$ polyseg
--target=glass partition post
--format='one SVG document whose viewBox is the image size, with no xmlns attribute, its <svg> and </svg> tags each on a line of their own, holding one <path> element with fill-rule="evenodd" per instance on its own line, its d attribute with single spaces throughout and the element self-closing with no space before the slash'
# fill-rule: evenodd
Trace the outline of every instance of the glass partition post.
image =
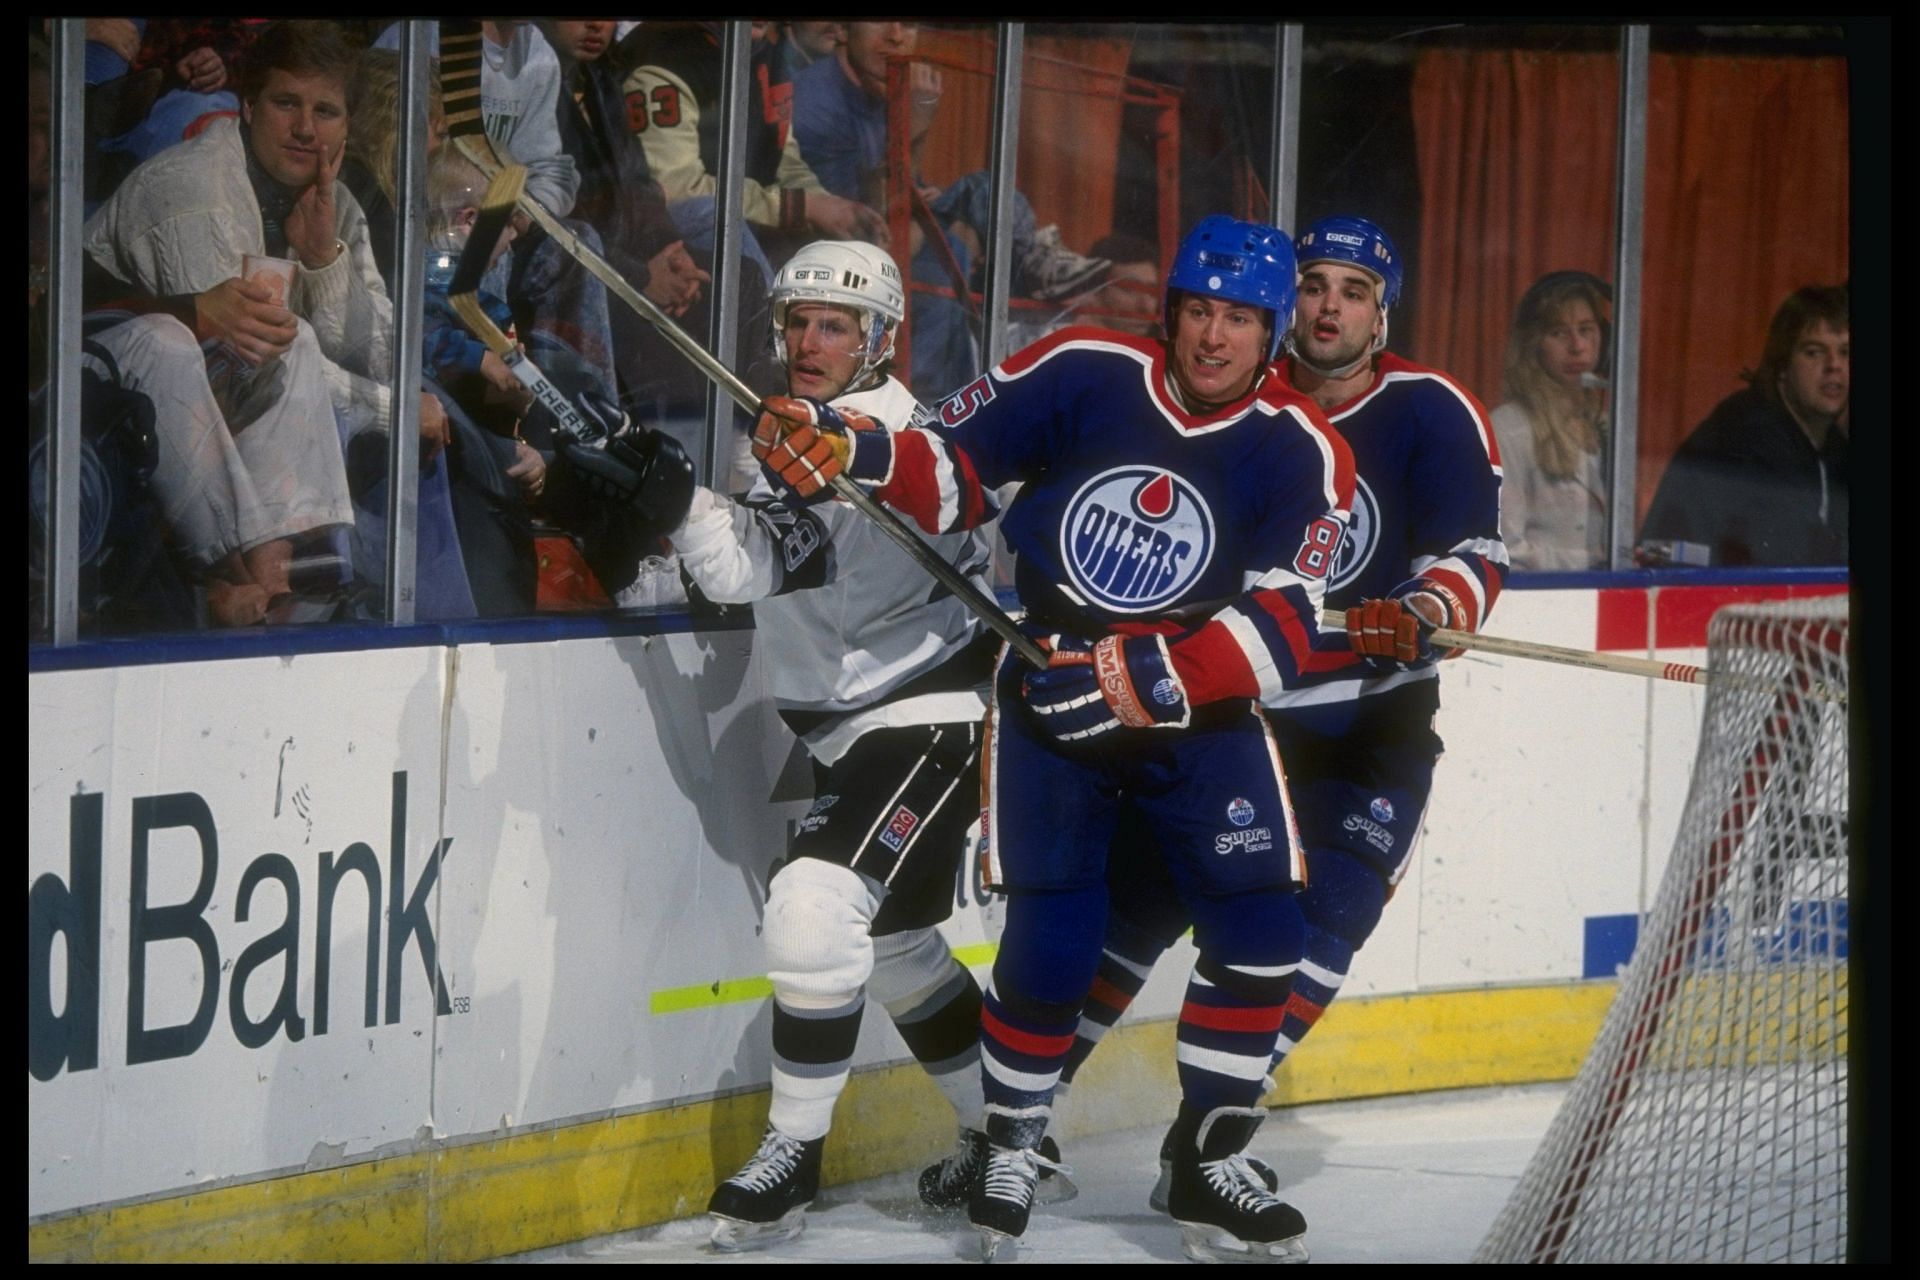
<svg viewBox="0 0 1920 1280">
<path fill-rule="evenodd" d="M 85 154 L 84 111 L 84 19 L 56 19 L 53 34 L 51 185 L 49 205 L 49 359 L 47 471 L 49 527 L 46 542 L 46 633 L 55 645 L 71 645 L 78 639 L 78 584 L 81 442 L 81 248 L 83 167 Z"/>
<path fill-rule="evenodd" d="M 1007 22 L 998 24 L 996 45 L 995 88 L 991 153 L 991 205 L 988 236 L 985 366 L 997 365 L 1007 355 L 1007 332 L 1012 280 L 1013 207 L 1025 31 L 1023 23 Z"/>
<path fill-rule="evenodd" d="M 418 474 L 424 283 L 424 261 L 419 237 L 426 204 L 427 82 L 434 30 L 428 21 L 406 20 L 400 25 L 400 57 L 395 144 L 395 294 L 393 300 L 394 334 L 388 469 L 385 615 L 390 624 L 411 624 L 415 619 L 419 484 L 399 481 Z"/>
<path fill-rule="evenodd" d="M 1636 520 L 1640 354 L 1639 336 L 1643 254 L 1650 43 L 1648 26 L 1639 23 L 1623 28 L 1621 40 L 1613 322 L 1618 339 L 1613 343 L 1611 376 L 1613 412 L 1610 470 L 1609 523 L 1610 567 L 1618 571 L 1632 567 Z"/>
<path fill-rule="evenodd" d="M 715 235 L 711 286 L 712 306 L 708 348 L 726 368 L 734 368 L 737 354 L 738 290 L 744 223 L 742 207 L 750 84 L 751 22 L 737 20 L 726 23 L 722 52 L 719 172 L 716 176 Z M 716 384 L 707 388 L 705 483 L 725 489 L 733 457 L 733 401 Z"/>
<path fill-rule="evenodd" d="M 1304 29 L 1300 24 L 1288 23 L 1277 26 L 1275 38 L 1275 68 L 1272 116 L 1272 150 L 1269 167 L 1270 219 L 1272 224 L 1295 235 L 1300 230 L 1295 224 L 1299 170 L 1300 89 L 1303 59 Z"/>
</svg>

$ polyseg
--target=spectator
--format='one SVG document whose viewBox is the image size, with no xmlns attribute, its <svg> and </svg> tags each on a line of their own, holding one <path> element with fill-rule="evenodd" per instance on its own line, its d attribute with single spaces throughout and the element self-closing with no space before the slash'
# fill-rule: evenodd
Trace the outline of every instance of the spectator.
<svg viewBox="0 0 1920 1280">
<path fill-rule="evenodd" d="M 262 34 L 240 82 L 244 121 L 223 120 L 141 166 L 87 224 L 84 246 L 96 268 L 157 298 L 193 295 L 201 337 L 222 339 L 250 370 L 291 348 L 296 358 L 286 373 L 295 378 L 312 346 L 332 402 L 352 430 L 387 427 L 392 308 L 373 261 L 363 212 L 337 177 L 347 131 L 346 89 L 355 57 L 331 24 L 289 20 Z M 244 254 L 296 258 L 300 267 L 285 303 L 297 319 L 298 334 L 288 336 L 234 294 Z M 257 378 L 278 400 L 282 376 Z"/>
<path fill-rule="evenodd" d="M 626 81 L 627 118 L 691 248 L 711 251 L 712 203 L 719 160 L 718 109 L 721 69 L 718 23 L 647 23 L 631 33 L 620 50 L 621 62 L 634 68 Z M 885 243 L 887 230 L 882 216 L 856 199 L 829 192 L 809 166 L 792 132 L 792 87 L 767 36 L 771 23 L 756 23 L 751 72 L 755 95 L 747 126 L 743 212 L 770 256 L 757 261 L 768 280 L 773 274 L 772 262 L 814 235 Z"/>
<path fill-rule="evenodd" d="M 711 324 L 705 289 L 711 281 L 709 255 L 692 253 L 668 209 L 665 193 L 652 176 L 642 144 L 627 127 L 622 76 L 610 65 L 613 23 L 605 20 L 543 21 L 542 29 L 561 61 L 564 91 L 558 102 L 558 127 L 562 143 L 582 175 L 576 215 L 598 231 L 611 265 L 670 316 L 704 339 Z M 668 415 L 689 421 L 704 417 L 705 380 L 641 317 L 622 304 L 609 310 L 616 364 L 627 403 L 655 422 Z M 746 308 L 740 313 L 743 324 L 752 316 L 764 324 L 764 312 Z M 765 295 L 756 270 L 752 293 L 742 296 L 757 299 Z M 758 339 L 761 328 L 747 329 Z"/>
<path fill-rule="evenodd" d="M 346 90 L 354 55 L 327 23 L 288 21 L 270 27 L 256 42 L 239 84 L 243 121 L 224 119 L 140 166 L 87 224 L 84 242 L 97 293 L 159 300 L 192 330 L 207 352 L 206 377 L 277 543 L 305 540 L 353 521 L 339 440 L 363 430 L 385 431 L 389 423 L 391 307 L 373 262 L 364 217 L 349 191 L 335 181 L 347 132 Z M 243 254 L 295 259 L 297 269 L 283 306 L 258 282 L 240 279 Z M 278 595 L 285 578 L 268 571 L 266 580 Z M 430 458 L 441 437 L 427 436 L 422 453 Z M 281 549 L 282 566 L 292 557 L 289 544 Z"/>
<path fill-rule="evenodd" d="M 1669 464 L 1640 534 L 1650 560 L 1685 559 L 1670 544 L 1682 543 L 1706 546 L 1714 565 L 1845 565 L 1848 560 L 1850 359 L 1850 291 L 1844 286 L 1805 286 L 1788 297 L 1773 317 L 1759 366 L 1743 376 L 1750 386 L 1722 401 L 1680 447 Z"/>
<path fill-rule="evenodd" d="M 556 217 L 564 219 L 574 210 L 580 176 L 557 131 L 561 73 L 558 55 L 530 21 L 499 19 L 481 22 L 480 90 L 485 132 L 507 158 L 528 168 L 526 192 Z M 617 386 L 608 298 L 604 286 L 549 239 L 523 212 L 513 216 L 519 237 L 511 253 L 500 261 L 487 284 L 510 303 L 518 327 L 546 371 L 594 383 L 611 399 Z M 604 252 L 598 233 L 585 222 L 570 220 L 565 224 L 593 251 Z M 375 47 L 398 49 L 398 25 L 381 34 Z M 432 50 L 438 53 L 437 32 Z"/>
<path fill-rule="evenodd" d="M 243 453 L 227 429 L 193 333 L 179 320 L 158 310 L 145 315 L 94 311 L 83 321 L 82 449 L 109 485 L 83 485 L 83 528 L 93 532 L 81 550 L 83 613 L 104 626 L 248 625 L 266 620 L 270 606 L 284 608 L 290 585 L 292 531 L 261 498 L 250 463 L 264 471 L 273 468 L 272 427 L 262 429 L 260 445 Z M 44 285 L 49 154 L 49 61 L 44 45 L 30 36 L 28 91 L 29 295 L 29 387 L 45 379 Z M 45 497 L 35 490 L 30 464 L 30 508 L 41 515 Z"/>
<path fill-rule="evenodd" d="M 1491 414 L 1503 466 L 1502 531 L 1514 569 L 1542 571 L 1599 569 L 1608 563 L 1607 460 L 1604 454 L 1608 431 L 1606 383 L 1600 371 L 1608 352 L 1610 288 L 1598 278 L 1581 271 L 1557 271 L 1540 278 L 1522 297 L 1510 333 L 1504 371 L 1506 401 Z"/>
<path fill-rule="evenodd" d="M 561 72 L 557 55 L 532 23 L 516 19 L 491 19 L 482 21 L 482 105 L 486 134 L 528 170 L 526 191 L 559 218 L 572 212 L 580 176 L 562 147 L 556 128 L 555 109 L 560 91 Z M 397 24 L 387 28 L 375 41 L 374 48 L 398 51 L 400 32 Z M 431 51 L 439 56 L 437 35 Z"/>
<path fill-rule="evenodd" d="M 397 53 L 372 47 L 361 54 L 349 93 L 349 112 L 353 125 L 340 175 L 365 213 L 376 265 L 391 297 L 394 289 L 395 207 L 400 69 Z M 437 68 L 428 78 L 427 101 L 428 132 L 427 153 L 430 158 L 446 141 L 447 127 Z"/>
<path fill-rule="evenodd" d="M 836 21 L 782 22 L 778 53 L 789 79 L 816 61 L 824 59 L 831 60 L 845 40 L 845 23 Z"/>
<path fill-rule="evenodd" d="M 238 114 L 237 72 L 261 23 L 255 20 L 226 17 L 197 18 L 165 17 L 132 20 L 142 31 L 141 45 L 130 71 L 135 77 L 152 69 L 159 74 L 159 96 L 144 119 L 132 129 L 102 143 L 102 150 L 126 153 L 135 164 L 195 135 L 213 119 Z"/>
<path fill-rule="evenodd" d="M 795 131 L 801 149 L 829 191 L 876 205 L 884 204 L 887 137 L 887 67 L 890 60 L 911 56 L 918 41 L 917 22 L 848 22 L 845 40 L 834 58 L 818 60 L 794 78 Z M 966 277 L 982 259 L 991 200 L 989 174 L 970 172 L 943 189 L 925 185 L 919 177 L 919 155 L 943 94 L 943 78 L 934 66 L 916 61 L 909 72 L 911 150 L 919 193 L 947 234 L 948 246 Z M 1105 260 L 1081 256 L 1061 244 L 1057 227 L 1037 229 L 1030 204 L 1015 192 L 1012 233 L 1016 293 L 1043 301 L 1063 300 L 1096 284 L 1109 265 Z M 962 308 L 948 299 L 915 292 L 912 309 L 913 382 L 923 400 L 951 390 L 977 372 Z M 909 249 L 913 280 L 947 287 L 954 284 L 935 247 L 925 245 L 917 222 Z"/>
</svg>

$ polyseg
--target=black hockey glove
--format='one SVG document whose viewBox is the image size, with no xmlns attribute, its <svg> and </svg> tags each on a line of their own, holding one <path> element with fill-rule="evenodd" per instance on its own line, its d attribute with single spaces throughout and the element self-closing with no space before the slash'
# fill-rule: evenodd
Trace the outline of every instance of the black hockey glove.
<svg viewBox="0 0 1920 1280">
<path fill-rule="evenodd" d="M 581 444 L 566 432 L 555 435 L 557 451 L 581 484 L 597 501 L 629 512 L 648 533 L 666 534 L 685 520 L 694 487 L 694 466 L 682 446 L 673 437 L 641 427 L 599 391 L 588 388 L 576 398 L 576 406 L 591 425 L 605 431 L 602 444 Z"/>
</svg>

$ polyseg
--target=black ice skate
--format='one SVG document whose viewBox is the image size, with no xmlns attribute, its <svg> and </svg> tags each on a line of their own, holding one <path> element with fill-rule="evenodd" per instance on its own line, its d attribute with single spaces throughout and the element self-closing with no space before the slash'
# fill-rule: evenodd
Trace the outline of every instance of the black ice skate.
<svg viewBox="0 0 1920 1280">
<path fill-rule="evenodd" d="M 985 1132 L 961 1127 L 956 1150 L 921 1172 L 918 1182 L 918 1192 L 923 1203 L 935 1209 L 953 1209 L 968 1204 L 972 1186 L 985 1162 L 989 1143 Z"/>
<path fill-rule="evenodd" d="M 1181 1142 L 1191 1143 L 1194 1139 L 1194 1124 L 1188 1121 L 1185 1112 L 1165 1136 L 1159 1155 L 1159 1177 L 1149 1196 L 1149 1207 L 1155 1211 L 1164 1214 L 1169 1213 L 1169 1199 L 1175 1151 Z M 1255 1156 L 1243 1153 L 1243 1157 L 1270 1192 L 1277 1192 L 1279 1181 L 1278 1174 L 1269 1164 Z"/>
<path fill-rule="evenodd" d="M 969 1220 L 980 1234 L 983 1261 L 992 1262 L 1003 1246 L 1025 1234 L 1042 1169 L 1064 1174 L 1070 1171 L 1034 1148 L 1009 1148 L 990 1143 L 981 1176 L 974 1182 L 969 1202 Z"/>
<path fill-rule="evenodd" d="M 936 1209 L 953 1209 L 968 1205 L 973 1182 L 985 1162 L 989 1141 L 983 1132 L 962 1128 L 956 1149 L 937 1163 L 924 1168 L 919 1178 L 918 1189 L 922 1203 Z M 1042 1138 L 1037 1149 L 1040 1157 L 1039 1178 L 1035 1196 L 1035 1203 L 1050 1204 L 1065 1202 L 1077 1196 L 1077 1186 L 1068 1175 L 1071 1171 L 1061 1161 L 1060 1151 L 1052 1136 Z"/>
<path fill-rule="evenodd" d="M 719 1184 L 707 1207 L 714 1224 L 710 1239 L 714 1248 L 730 1252 L 765 1248 L 796 1238 L 804 1229 L 806 1208 L 817 1195 L 824 1138 L 802 1142 L 770 1126 L 759 1148 L 738 1173 Z"/>
<path fill-rule="evenodd" d="M 1192 1140 L 1179 1142 L 1174 1151 L 1168 1210 L 1181 1227 L 1184 1253 L 1199 1262 L 1306 1262 L 1308 1255 L 1304 1240 L 1306 1224 L 1299 1212 L 1273 1194 L 1243 1151 L 1267 1113 L 1263 1109 L 1217 1108 L 1198 1120 Z M 1192 1123 L 1183 1106 L 1183 1120 Z"/>
</svg>

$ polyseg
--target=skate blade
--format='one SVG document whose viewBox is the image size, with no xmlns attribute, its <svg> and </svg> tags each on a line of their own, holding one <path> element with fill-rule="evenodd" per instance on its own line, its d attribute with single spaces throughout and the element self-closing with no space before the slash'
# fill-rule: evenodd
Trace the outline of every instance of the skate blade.
<svg viewBox="0 0 1920 1280">
<path fill-rule="evenodd" d="M 1076 1198 L 1078 1194 L 1077 1185 L 1065 1174 L 1057 1170 L 1043 1170 L 1036 1185 L 1035 1203 L 1050 1205 L 1065 1203 Z"/>
<path fill-rule="evenodd" d="M 1018 1238 L 983 1227 L 976 1227 L 979 1237 L 980 1260 L 984 1263 L 1012 1262 L 1016 1259 L 1018 1251 Z"/>
<path fill-rule="evenodd" d="M 1181 1227 L 1183 1251 L 1190 1260 L 1201 1263 L 1256 1264 L 1304 1263 L 1310 1259 L 1303 1235 L 1272 1242 L 1258 1242 L 1242 1240 L 1223 1228 L 1214 1225 L 1182 1222 Z"/>
<path fill-rule="evenodd" d="M 713 1224 L 710 1240 L 713 1249 L 725 1252 L 749 1252 L 773 1247 L 795 1239 L 804 1232 L 806 1205 L 792 1209 L 778 1220 L 764 1223 L 749 1222 L 710 1213 Z"/>
<path fill-rule="evenodd" d="M 1163 1164 L 1158 1178 L 1148 1197 L 1148 1205 L 1152 1211 L 1165 1215 L 1170 1215 L 1171 1164 Z"/>
</svg>

